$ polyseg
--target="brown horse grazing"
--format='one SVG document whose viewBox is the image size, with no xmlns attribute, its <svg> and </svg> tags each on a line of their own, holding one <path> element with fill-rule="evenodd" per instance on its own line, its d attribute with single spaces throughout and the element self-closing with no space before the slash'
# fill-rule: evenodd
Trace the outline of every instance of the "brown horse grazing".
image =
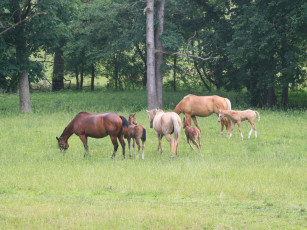
<svg viewBox="0 0 307 230">
<path fill-rule="evenodd" d="M 218 108 L 225 110 L 231 110 L 231 103 L 229 99 L 214 95 L 212 96 L 198 96 L 190 94 L 186 96 L 177 104 L 177 105 L 173 111 L 177 113 L 178 114 L 183 113 L 187 119 L 190 124 L 191 122 L 191 118 L 193 119 L 194 123 L 200 131 L 196 118 L 196 116 L 205 117 L 206 117 L 214 113 L 218 115 L 219 113 Z M 223 134 L 224 125 L 226 128 L 226 130 L 228 130 L 229 122 L 224 118 L 221 122 L 221 131 L 219 135 Z"/>
<path fill-rule="evenodd" d="M 193 143 L 198 149 L 200 152 L 201 140 L 201 133 L 199 129 L 195 127 L 192 127 L 188 120 L 184 118 L 183 121 L 183 128 L 185 129 L 185 133 L 187 138 L 187 141 L 190 146 L 193 150 L 195 150 L 193 146 L 191 144 L 191 140 Z M 198 143 L 194 140 L 196 140 L 197 137 L 198 139 Z"/>
<path fill-rule="evenodd" d="M 128 141 L 129 151 L 129 155 L 131 158 L 131 147 L 130 142 L 131 144 L 131 137 L 133 140 L 133 144 L 134 154 L 138 160 L 140 149 L 140 138 L 142 141 L 142 160 L 144 160 L 144 150 L 146 139 L 146 128 L 142 125 L 137 125 L 137 122 L 135 116 L 137 114 L 131 114 L 130 112 L 128 121 L 129 125 L 128 129 L 124 136 Z M 138 154 L 136 156 L 135 150 L 135 141 L 138 147 Z"/>
<path fill-rule="evenodd" d="M 248 137 L 249 139 L 251 135 L 253 130 L 255 131 L 255 138 L 257 138 L 257 132 L 256 127 L 254 123 L 254 120 L 258 114 L 258 121 L 260 121 L 260 116 L 258 112 L 258 111 L 249 110 L 239 111 L 232 110 L 232 111 L 219 110 L 219 114 L 218 121 L 220 122 L 222 118 L 226 117 L 230 119 L 232 122 L 231 131 L 230 129 L 230 134 L 229 138 L 231 138 L 234 127 L 236 123 L 237 123 L 239 131 L 241 135 L 241 139 L 243 140 L 243 136 L 241 128 L 241 121 L 248 120 L 249 122 L 252 126 L 252 128 L 249 133 Z"/>
<path fill-rule="evenodd" d="M 149 119 L 150 123 L 150 128 L 154 128 L 157 137 L 159 141 L 158 149 L 162 154 L 161 140 L 164 135 L 169 143 L 171 148 L 171 152 L 174 153 L 176 152 L 176 157 L 177 155 L 177 149 L 179 141 L 180 136 L 181 124 L 181 120 L 177 113 L 171 112 L 164 113 L 162 110 L 155 109 L 153 110 L 147 111 Z M 171 138 L 170 134 L 172 134 L 173 132 L 174 134 L 173 138 Z"/>
<path fill-rule="evenodd" d="M 87 138 L 90 137 L 97 138 L 101 138 L 105 137 L 109 135 L 114 147 L 114 151 L 111 158 L 114 158 L 118 148 L 118 144 L 117 139 L 118 138 L 121 144 L 123 153 L 123 157 L 125 158 L 125 144 L 123 135 L 128 128 L 128 124 L 127 120 L 123 117 L 113 113 L 92 114 L 87 112 L 79 112 L 75 117 L 68 125 L 64 130 L 60 137 L 56 137 L 59 146 L 61 150 L 65 150 L 69 148 L 68 140 L 72 134 L 76 134 L 80 138 L 84 145 L 85 151 L 84 158 L 86 155 L 90 156 L 87 143 Z"/>
</svg>

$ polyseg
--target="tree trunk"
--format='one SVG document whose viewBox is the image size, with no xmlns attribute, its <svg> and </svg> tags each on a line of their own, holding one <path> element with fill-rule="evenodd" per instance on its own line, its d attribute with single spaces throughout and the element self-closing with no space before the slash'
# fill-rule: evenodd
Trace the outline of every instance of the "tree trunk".
<svg viewBox="0 0 307 230">
<path fill-rule="evenodd" d="M 282 106 L 284 110 L 285 108 L 285 111 L 288 107 L 288 84 L 287 84 L 283 86 L 282 93 Z"/>
<path fill-rule="evenodd" d="M 83 87 L 84 73 L 84 68 L 83 63 L 81 67 L 80 80 L 80 88 L 82 91 Z"/>
<path fill-rule="evenodd" d="M 144 74 L 142 84 L 143 82 L 143 89 L 145 89 L 147 84 L 147 66 L 146 59 L 143 54 L 141 50 L 138 45 L 137 43 L 136 47 L 139 54 L 144 63 L 145 68 L 144 69 Z"/>
<path fill-rule="evenodd" d="M 147 86 L 148 90 L 147 95 L 147 105 L 148 109 L 152 109 L 156 108 L 160 105 L 159 104 L 157 100 L 156 88 L 155 77 L 155 57 L 154 50 L 155 46 L 154 45 L 154 0 L 147 0 L 146 15 L 146 36 L 147 58 Z"/>
<path fill-rule="evenodd" d="M 94 91 L 94 86 L 95 72 L 95 67 L 93 63 L 91 66 L 91 76 L 92 74 L 91 79 L 91 91 Z"/>
<path fill-rule="evenodd" d="M 272 108 L 276 103 L 276 97 L 274 87 L 272 86 L 273 87 L 269 87 L 267 94 L 267 104 L 269 108 Z"/>
<path fill-rule="evenodd" d="M 29 84 L 28 73 L 26 72 L 24 72 L 20 74 L 19 81 L 19 90 L 20 108 L 20 112 L 23 113 L 32 113 L 31 103 L 30 100 Z"/>
<path fill-rule="evenodd" d="M 115 90 L 118 90 L 118 71 L 119 73 L 118 68 L 118 63 L 116 54 L 115 53 L 114 60 L 114 74 L 115 86 Z"/>
<path fill-rule="evenodd" d="M 174 80 L 173 85 L 173 89 L 175 93 L 176 91 L 176 69 L 177 65 L 176 67 L 177 63 L 177 58 L 178 57 L 174 56 L 174 60 L 173 71 L 173 82 Z"/>
<path fill-rule="evenodd" d="M 160 69 L 163 63 L 163 53 L 161 52 L 156 52 L 155 55 L 155 66 L 156 86 L 158 105 L 158 107 L 162 109 L 163 104 L 162 103 L 163 94 L 162 96 L 163 83 L 163 77 Z M 157 1 L 157 5 L 156 18 L 159 22 L 159 24 L 156 30 L 154 35 L 155 37 L 155 44 L 156 50 L 163 50 L 162 43 L 160 36 L 163 34 L 164 28 L 164 12 L 165 0 Z"/>
<path fill-rule="evenodd" d="M 23 113 L 32 113 L 31 103 L 30 98 L 30 94 L 29 83 L 28 72 L 26 69 L 28 56 L 27 47 L 27 43 L 24 30 L 24 26 L 25 24 L 24 23 L 15 28 L 16 36 L 16 59 L 18 64 L 22 69 L 18 75 L 19 81 L 19 90 L 20 112 Z M 14 12 L 14 23 L 17 23 L 27 17 L 27 15 L 26 14 L 22 15 L 21 9 L 19 5 L 19 2 L 15 1 L 13 6 L 12 12 Z"/>
<path fill-rule="evenodd" d="M 62 89 L 64 89 L 64 60 L 63 55 L 62 46 L 58 48 L 57 48 L 55 52 L 54 61 L 53 73 L 52 82 L 52 91 L 58 91 Z"/>
<path fill-rule="evenodd" d="M 79 79 L 78 75 L 79 77 L 78 67 L 76 67 L 75 70 L 76 84 L 76 89 L 79 89 Z"/>
</svg>

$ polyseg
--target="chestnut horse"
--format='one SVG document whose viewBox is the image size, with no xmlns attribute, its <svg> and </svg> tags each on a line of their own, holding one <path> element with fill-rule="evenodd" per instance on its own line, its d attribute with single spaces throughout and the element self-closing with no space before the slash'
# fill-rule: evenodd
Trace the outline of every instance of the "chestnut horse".
<svg viewBox="0 0 307 230">
<path fill-rule="evenodd" d="M 231 110 L 231 103 L 229 99 L 215 95 L 211 96 L 198 96 L 190 94 L 186 96 L 177 104 L 177 105 L 173 111 L 174 112 L 178 114 L 183 113 L 185 116 L 189 123 L 191 123 L 191 118 L 193 119 L 194 123 L 199 130 L 200 130 L 195 116 L 206 117 L 214 113 L 218 115 L 219 113 L 218 108 L 225 110 Z M 221 131 L 219 135 L 223 134 L 224 125 L 225 126 L 227 131 L 228 131 L 229 121 L 227 121 L 224 117 L 221 122 Z"/>
<path fill-rule="evenodd" d="M 128 128 L 128 124 L 127 120 L 123 117 L 113 113 L 92 114 L 87 112 L 79 112 L 75 117 L 68 125 L 64 130 L 60 137 L 56 137 L 59 146 L 61 150 L 65 150 L 69 148 L 68 140 L 72 134 L 76 134 L 80 138 L 84 145 L 85 151 L 84 158 L 86 155 L 90 156 L 87 143 L 87 137 L 102 138 L 110 135 L 110 137 L 114 147 L 112 158 L 114 158 L 116 154 L 118 148 L 118 144 L 117 139 L 118 138 L 121 144 L 123 153 L 123 157 L 125 158 L 125 150 L 124 133 Z"/>
<path fill-rule="evenodd" d="M 194 144 L 198 149 L 200 153 L 201 141 L 201 134 L 200 130 L 196 127 L 192 127 L 191 125 L 185 117 L 183 120 L 183 128 L 185 129 L 185 133 L 187 138 L 187 141 L 190 146 L 193 150 L 195 150 L 193 146 L 191 144 L 191 140 Z M 198 143 L 196 142 L 196 138 L 198 139 Z"/>
<path fill-rule="evenodd" d="M 144 150 L 146 139 L 146 128 L 142 125 L 138 125 L 135 116 L 137 114 L 131 114 L 130 112 L 128 121 L 129 125 L 127 132 L 124 136 L 128 141 L 129 151 L 129 155 L 131 158 L 131 138 L 133 139 L 133 143 L 134 155 L 136 155 L 135 152 L 135 141 L 138 147 L 138 153 L 136 157 L 138 160 L 140 149 L 140 138 L 142 141 L 142 160 L 144 160 Z"/>
<path fill-rule="evenodd" d="M 168 113 L 163 112 L 163 110 L 154 109 L 154 110 L 147 111 L 150 123 L 150 128 L 154 128 L 157 137 L 159 141 L 158 149 L 162 154 L 161 139 L 163 138 L 164 134 L 167 140 L 170 144 L 172 154 L 176 152 L 176 156 L 178 155 L 177 153 L 177 149 L 179 141 L 180 136 L 181 124 L 181 120 L 177 113 L 171 112 L 166 112 Z M 173 132 L 174 134 L 173 138 L 170 136 Z"/>
</svg>

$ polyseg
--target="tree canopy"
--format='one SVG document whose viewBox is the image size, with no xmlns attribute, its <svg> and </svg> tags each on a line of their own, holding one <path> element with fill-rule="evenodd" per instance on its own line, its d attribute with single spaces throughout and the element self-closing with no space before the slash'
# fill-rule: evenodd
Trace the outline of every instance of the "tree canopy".
<svg viewBox="0 0 307 230">
<path fill-rule="evenodd" d="M 302 0 L 274 0 L 270 1 L 258 0 L 168 0 L 164 6 L 164 26 L 160 36 L 162 46 L 155 46 L 155 52 L 164 54 L 163 61 L 156 71 L 163 75 L 163 87 L 170 87 L 175 90 L 179 88 L 195 88 L 206 91 L 219 90 L 247 91 L 251 99 L 250 104 L 254 106 L 266 106 L 271 107 L 277 104 L 276 96 L 281 95 L 280 104 L 286 108 L 288 103 L 288 89 L 295 90 L 306 86 L 307 2 Z M 16 92 L 21 82 L 22 77 L 28 76 L 30 84 L 44 77 L 43 63 L 37 59 L 43 52 L 53 55 L 52 63 L 54 66 L 52 78 L 55 90 L 63 89 L 65 76 L 72 75 L 76 77 L 77 88 L 82 88 L 84 77 L 91 76 L 93 83 L 97 74 L 108 78 L 108 87 L 117 90 L 148 87 L 147 77 L 146 24 L 146 1 L 92 0 L 69 1 L 65 0 L 36 1 L 32 0 L 1 0 L 0 5 L 0 88 L 7 92 Z M 156 14 L 161 1 L 156 0 L 153 5 Z M 155 17 L 154 26 L 158 30 L 160 21 Z"/>
</svg>

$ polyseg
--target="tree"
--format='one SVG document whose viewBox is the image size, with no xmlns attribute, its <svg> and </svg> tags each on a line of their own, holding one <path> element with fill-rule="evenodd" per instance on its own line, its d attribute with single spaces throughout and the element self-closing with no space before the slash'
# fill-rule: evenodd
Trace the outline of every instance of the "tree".
<svg viewBox="0 0 307 230">
<path fill-rule="evenodd" d="M 160 107 L 159 106 L 157 99 L 156 83 L 155 72 L 155 55 L 154 48 L 155 50 L 154 40 L 154 0 L 147 0 L 146 15 L 146 35 L 147 57 L 147 87 L 148 91 L 147 96 L 147 105 L 148 109 L 152 109 Z"/>
<path fill-rule="evenodd" d="M 29 75 L 27 67 L 28 64 L 29 52 L 27 45 L 27 38 L 25 30 L 25 23 L 22 23 L 14 29 L 14 35 L 16 43 L 15 45 L 16 51 L 16 61 L 21 67 L 18 74 L 19 84 L 19 94 L 20 108 L 20 112 L 25 113 L 31 113 L 32 111 L 30 99 L 29 82 Z M 29 0 L 24 3 L 26 5 L 20 5 L 19 1 L 13 1 L 9 4 L 10 12 L 13 12 L 13 18 L 15 25 L 21 21 L 26 19 L 30 15 L 32 6 L 32 2 Z"/>
<path fill-rule="evenodd" d="M 161 67 L 163 63 L 163 53 L 161 52 L 156 52 L 155 55 L 155 71 L 156 87 L 156 91 L 158 104 L 158 108 L 162 108 L 163 104 L 162 103 L 163 94 L 162 96 L 163 80 L 163 76 L 161 71 Z M 161 37 L 163 33 L 164 29 L 164 12 L 165 0 L 160 0 L 162 1 L 157 1 L 157 5 L 156 18 L 157 19 L 159 23 L 154 33 L 155 47 L 156 50 L 163 50 Z"/>
<path fill-rule="evenodd" d="M 258 1 L 235 1 L 236 6 L 232 10 L 232 19 L 233 34 L 232 39 L 228 44 L 228 50 L 229 56 L 238 72 L 243 72 L 245 75 L 241 80 L 251 94 L 251 104 L 254 106 L 272 106 L 276 103 L 275 96 L 275 92 L 280 86 L 282 89 L 282 103 L 283 107 L 287 107 L 288 93 L 289 83 L 296 84 L 303 81 L 304 77 L 304 73 L 300 59 L 304 54 L 302 35 L 306 36 L 306 31 L 302 30 L 306 25 L 306 20 L 302 20 L 306 11 L 306 3 L 299 1 L 280 0 L 270 1 L 256 0 Z M 307 60 L 305 56 L 302 60 Z"/>
</svg>

